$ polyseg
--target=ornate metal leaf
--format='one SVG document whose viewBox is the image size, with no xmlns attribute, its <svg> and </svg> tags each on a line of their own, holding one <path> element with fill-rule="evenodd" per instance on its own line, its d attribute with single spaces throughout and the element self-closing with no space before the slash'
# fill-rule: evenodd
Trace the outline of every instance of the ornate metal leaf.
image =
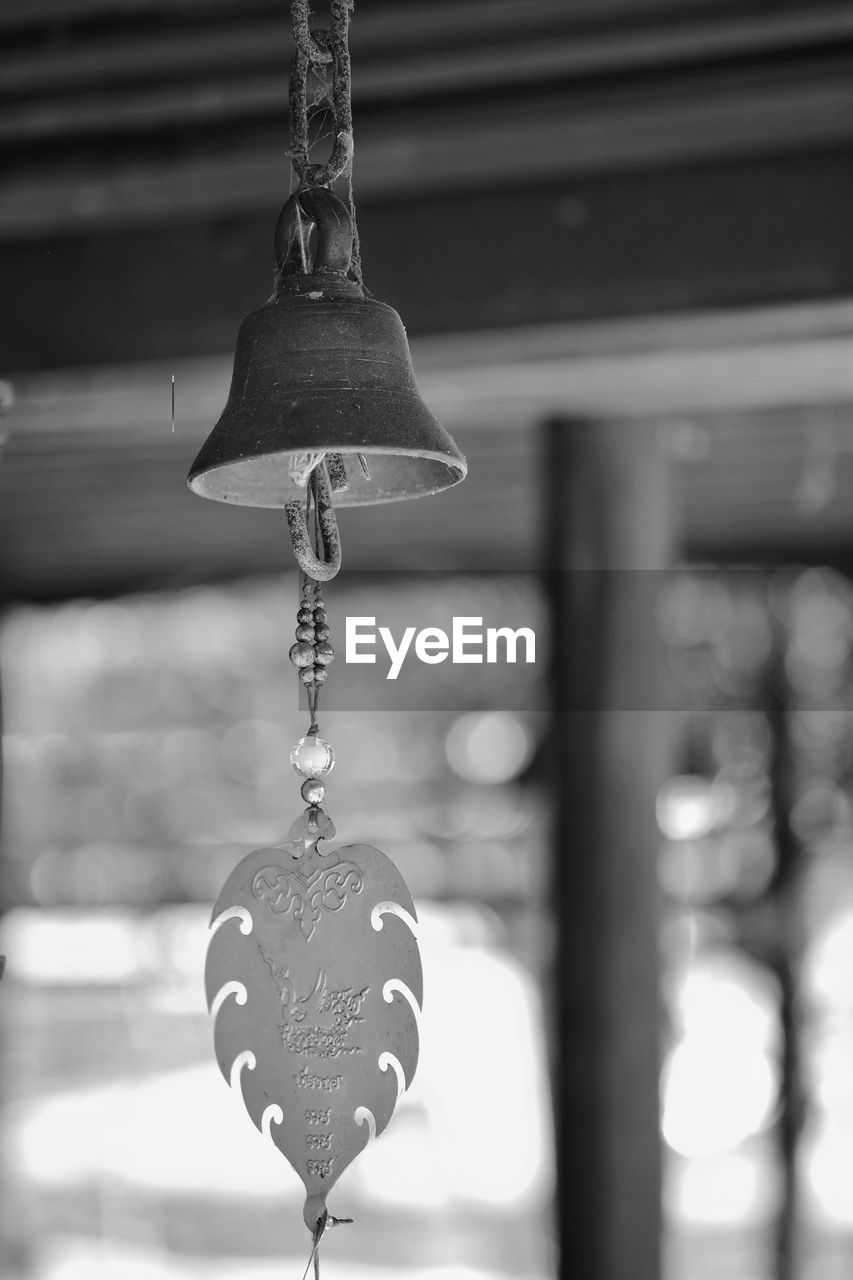
<svg viewBox="0 0 853 1280">
<path fill-rule="evenodd" d="M 413 1003 L 422 1006 L 422 969 L 411 926 L 416 918 L 411 896 L 397 869 L 379 849 L 359 844 L 321 853 L 316 843 L 335 834 L 330 818 L 321 813 L 312 833 L 304 816 L 292 827 L 288 844 L 251 852 L 228 877 L 214 909 L 206 969 L 207 1003 L 216 1014 L 215 1049 L 221 1072 L 232 1083 L 239 1077 L 247 1110 L 259 1129 L 266 1119 L 273 1139 L 306 1186 L 305 1221 L 313 1231 L 323 1212 L 327 1191 L 373 1135 L 381 1133 L 392 1115 L 399 1093 L 411 1083 L 418 1058 L 418 1034 Z"/>
</svg>

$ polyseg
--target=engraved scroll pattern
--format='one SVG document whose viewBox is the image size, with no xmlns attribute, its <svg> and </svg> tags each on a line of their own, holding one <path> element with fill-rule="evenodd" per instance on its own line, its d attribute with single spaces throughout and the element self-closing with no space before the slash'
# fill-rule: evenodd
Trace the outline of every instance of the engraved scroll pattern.
<svg viewBox="0 0 853 1280">
<path fill-rule="evenodd" d="M 291 912 L 306 940 L 311 939 L 324 910 L 335 912 L 344 906 L 349 891 L 357 893 L 362 891 L 363 879 L 361 870 L 351 862 L 342 862 L 330 868 L 322 868 L 307 880 L 296 872 L 284 871 L 280 867 L 268 866 L 259 871 L 254 879 L 252 888 L 255 897 L 266 901 L 274 914 L 285 915 Z"/>
</svg>

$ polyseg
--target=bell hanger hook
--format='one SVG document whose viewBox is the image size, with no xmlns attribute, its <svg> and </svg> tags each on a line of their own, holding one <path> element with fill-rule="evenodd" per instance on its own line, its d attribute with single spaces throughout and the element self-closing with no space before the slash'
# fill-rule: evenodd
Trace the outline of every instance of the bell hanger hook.
<svg viewBox="0 0 853 1280">
<path fill-rule="evenodd" d="M 351 267 L 353 250 L 353 228 L 351 216 L 345 204 L 326 187 L 310 187 L 295 193 L 285 204 L 279 216 L 274 233 L 274 244 L 277 269 L 280 278 L 298 271 L 303 274 L 301 255 L 297 251 L 300 241 L 300 216 L 316 227 L 316 240 L 313 264 L 308 274 L 315 275 L 322 272 L 332 272 L 345 278 Z"/>
<path fill-rule="evenodd" d="M 327 582 L 336 576 L 341 567 L 341 544 L 325 462 L 320 460 L 312 472 L 309 483 L 315 502 L 320 541 L 323 549 L 323 560 L 315 552 L 307 523 L 305 505 L 301 500 L 293 500 L 285 503 L 285 512 L 294 554 L 300 568 L 307 577 L 318 582 Z"/>
</svg>

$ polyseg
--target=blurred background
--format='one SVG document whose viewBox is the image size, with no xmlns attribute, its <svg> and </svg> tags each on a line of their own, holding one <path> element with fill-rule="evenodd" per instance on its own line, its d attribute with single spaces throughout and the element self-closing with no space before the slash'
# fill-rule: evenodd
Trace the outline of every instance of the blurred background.
<svg viewBox="0 0 853 1280">
<path fill-rule="evenodd" d="M 406 320 L 421 391 L 470 459 L 466 485 L 430 500 L 343 513 L 345 571 L 329 593 L 341 617 L 365 601 L 397 634 L 415 610 L 530 618 L 543 656 L 478 684 L 447 664 L 396 709 L 334 710 L 323 725 L 338 754 L 328 799 L 341 838 L 375 841 L 401 866 L 418 904 L 426 980 L 420 1069 L 389 1130 L 340 1180 L 333 1208 L 356 1219 L 323 1242 L 324 1276 L 427 1279 L 844 1280 L 853 1268 L 853 467 L 853 239 L 853 3 L 797 0 L 359 0 L 352 27 L 355 180 L 366 284 Z M 297 1177 L 250 1123 L 216 1071 L 201 981 L 209 909 L 226 874 L 247 849 L 285 836 L 298 795 L 287 755 L 304 727 L 287 658 L 297 586 L 280 517 L 198 500 L 183 485 L 188 465 L 224 405 L 238 323 L 270 293 L 273 224 L 287 191 L 287 5 L 277 0 L 8 0 L 0 10 L 0 353 L 8 413 L 0 422 L 0 683 L 3 725 L 0 1113 L 0 1275 L 5 1280 L 264 1280 L 302 1273 L 308 1253 Z"/>
</svg>

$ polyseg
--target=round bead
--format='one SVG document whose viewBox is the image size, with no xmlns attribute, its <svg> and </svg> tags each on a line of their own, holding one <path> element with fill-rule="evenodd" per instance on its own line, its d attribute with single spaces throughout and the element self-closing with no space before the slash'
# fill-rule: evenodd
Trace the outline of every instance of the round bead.
<svg viewBox="0 0 853 1280">
<path fill-rule="evenodd" d="M 300 669 L 299 675 L 302 683 L 307 686 L 311 686 L 315 683 L 314 666 L 307 666 Z"/>
<path fill-rule="evenodd" d="M 314 778 L 309 778 L 301 785 L 301 795 L 307 804 L 316 806 L 322 804 L 326 794 L 326 789 L 322 782 Z"/>
<path fill-rule="evenodd" d="M 325 624 L 327 620 L 327 615 L 325 609 L 321 608 L 315 608 L 312 615 L 313 621 L 315 625 Z"/>
<path fill-rule="evenodd" d="M 312 625 L 302 624 L 297 627 L 295 633 L 297 641 L 313 642 L 315 639 L 315 629 Z"/>
<path fill-rule="evenodd" d="M 313 610 L 308 606 L 304 605 L 298 609 L 297 620 L 299 624 L 311 624 L 313 620 Z"/>
<path fill-rule="evenodd" d="M 325 608 L 325 602 L 321 595 L 317 595 L 314 600 L 314 604 L 313 606 L 315 610 Z"/>
<path fill-rule="evenodd" d="M 314 655 L 315 663 L 325 666 L 329 664 L 334 660 L 335 654 L 333 647 L 327 641 L 314 645 Z"/>
<path fill-rule="evenodd" d="M 314 675 L 314 682 L 317 684 L 321 684 L 325 682 L 328 674 L 324 666 L 319 665 L 315 665 L 313 669 Z"/>
<path fill-rule="evenodd" d="M 327 741 L 315 735 L 310 735 L 300 739 L 291 751 L 290 762 L 295 771 L 306 779 L 318 779 L 331 772 L 335 761 L 334 751 Z"/>
<path fill-rule="evenodd" d="M 315 660 L 314 648 L 312 644 L 300 641 L 292 646 L 289 651 L 289 660 L 295 667 L 305 669 L 309 667 L 313 667 Z"/>
<path fill-rule="evenodd" d="M 331 631 L 328 625 L 322 624 L 315 627 L 315 639 L 320 642 L 327 641 L 330 637 Z"/>
</svg>

